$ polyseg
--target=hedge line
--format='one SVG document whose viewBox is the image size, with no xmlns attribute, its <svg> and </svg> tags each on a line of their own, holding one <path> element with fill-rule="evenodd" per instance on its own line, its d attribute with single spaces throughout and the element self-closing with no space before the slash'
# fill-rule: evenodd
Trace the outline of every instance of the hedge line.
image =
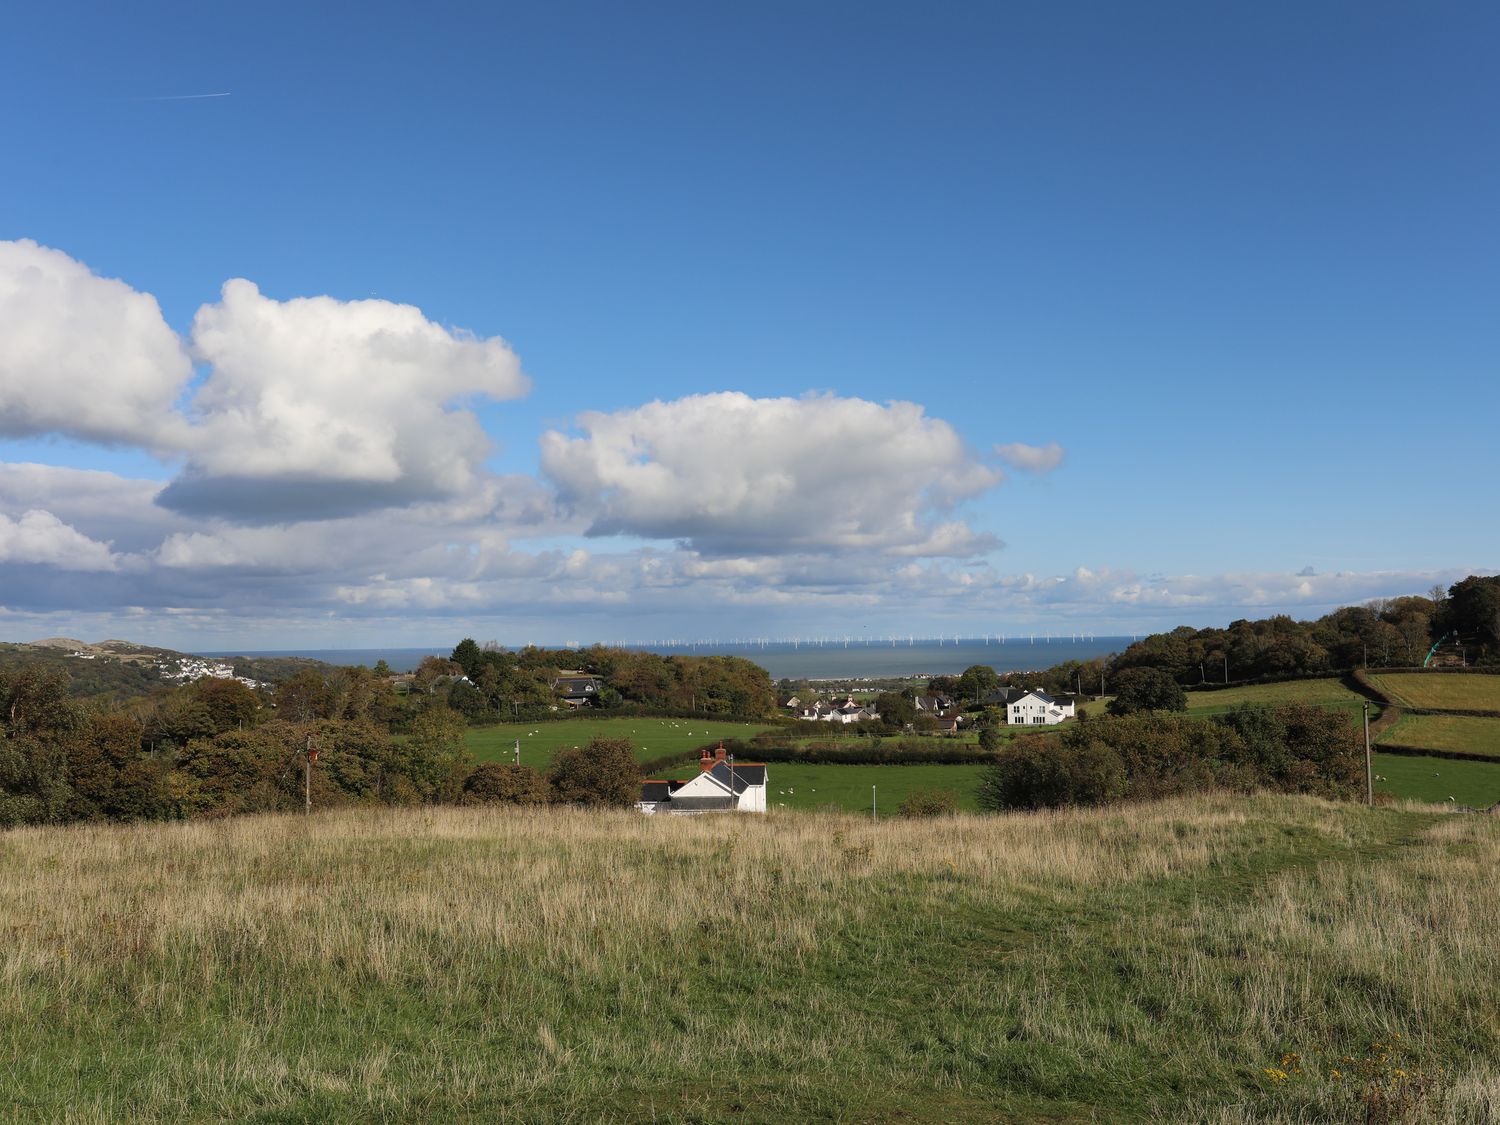
<svg viewBox="0 0 1500 1125">
<path fill-rule="evenodd" d="M 1421 757 L 1484 762 L 1500 765 L 1500 757 L 1467 752 L 1438 750 L 1393 743 L 1378 743 L 1371 748 L 1376 752 L 1393 754 L 1400 756 Z"/>
<path fill-rule="evenodd" d="M 930 748 L 906 744 L 886 745 L 876 744 L 841 747 L 782 745 L 756 745 L 746 748 L 746 755 L 757 762 L 782 763 L 868 765 L 932 764 L 950 765 L 989 764 L 996 760 L 998 754 L 969 745 Z"/>
</svg>

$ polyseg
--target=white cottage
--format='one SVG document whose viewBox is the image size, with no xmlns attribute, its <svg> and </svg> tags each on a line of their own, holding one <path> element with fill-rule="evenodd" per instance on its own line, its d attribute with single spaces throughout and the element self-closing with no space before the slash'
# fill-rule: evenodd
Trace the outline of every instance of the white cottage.
<svg viewBox="0 0 1500 1125">
<path fill-rule="evenodd" d="M 767 811 L 767 766 L 761 763 L 736 763 L 721 744 L 713 754 L 705 750 L 700 758 L 698 775 L 690 780 L 645 781 L 636 807 L 646 814 L 665 813 L 683 815 L 727 811 L 763 813 Z"/>
<path fill-rule="evenodd" d="M 1007 722 L 1012 725 L 1053 725 L 1061 723 L 1064 719 L 1074 717 L 1077 708 L 1072 700 L 1060 701 L 1041 691 L 1033 690 L 1020 695 L 1007 704 Z"/>
</svg>

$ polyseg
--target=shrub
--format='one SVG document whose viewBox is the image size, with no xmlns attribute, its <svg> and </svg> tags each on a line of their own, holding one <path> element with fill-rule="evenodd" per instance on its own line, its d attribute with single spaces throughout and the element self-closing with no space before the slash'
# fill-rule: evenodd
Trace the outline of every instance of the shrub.
<svg viewBox="0 0 1500 1125">
<path fill-rule="evenodd" d="M 1186 696 L 1182 688 L 1169 673 L 1150 667 L 1128 668 L 1117 675 L 1115 682 L 1115 697 L 1106 707 L 1111 715 L 1125 715 L 1140 711 L 1185 711 L 1187 707 Z"/>
<path fill-rule="evenodd" d="M 488 804 L 538 805 L 546 804 L 550 797 L 550 790 L 546 780 L 534 768 L 516 764 L 491 762 L 477 765 L 465 781 L 460 802 L 467 805 Z"/>
<path fill-rule="evenodd" d="M 980 781 L 979 804 L 987 809 L 1030 809 L 1075 805 L 1095 805 L 1119 799 L 1141 800 L 1193 793 L 1216 788 L 1244 791 L 1263 789 L 1345 798 L 1357 792 L 1362 780 L 1360 743 L 1353 725 L 1343 713 L 1299 705 L 1270 709 L 1243 709 L 1207 722 L 1150 711 L 1067 727 L 1059 739 L 1023 739 L 1001 755 Z"/>
<path fill-rule="evenodd" d="M 553 760 L 548 779 L 554 801 L 587 806 L 629 807 L 639 799 L 641 773 L 629 740 L 597 737 L 583 748 L 561 750 Z"/>
<path fill-rule="evenodd" d="M 1232 760 L 1254 772 L 1259 783 L 1282 791 L 1305 793 L 1328 797 L 1347 797 L 1362 788 L 1364 773 L 1362 740 L 1354 723 L 1343 712 L 1305 705 L 1293 704 L 1269 709 L 1246 706 L 1214 719 L 1216 724 L 1237 734 L 1240 746 L 1231 754 Z"/>
<path fill-rule="evenodd" d="M 1076 805 L 1098 805 L 1123 797 L 1128 789 L 1124 760 L 1111 748 L 1101 744 L 1091 744 L 1082 748 L 1067 747 L 1057 741 L 1033 739 L 1021 742 L 1000 757 L 981 777 L 977 797 L 980 807 L 991 810 L 1034 809 Z"/>
<path fill-rule="evenodd" d="M 958 810 L 956 793 L 949 790 L 916 790 L 909 794 L 898 807 L 897 815 L 906 818 L 921 818 L 954 815 Z"/>
</svg>

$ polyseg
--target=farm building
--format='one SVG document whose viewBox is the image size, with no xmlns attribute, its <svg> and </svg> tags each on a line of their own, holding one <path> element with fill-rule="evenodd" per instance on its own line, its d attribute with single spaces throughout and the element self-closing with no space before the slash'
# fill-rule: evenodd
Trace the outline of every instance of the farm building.
<svg viewBox="0 0 1500 1125">
<path fill-rule="evenodd" d="M 725 751 L 722 745 L 712 754 L 705 750 L 700 758 L 700 773 L 690 780 L 644 781 L 636 808 L 647 814 L 693 815 L 710 812 L 766 812 L 767 766 L 761 763 L 737 763 Z"/>
</svg>

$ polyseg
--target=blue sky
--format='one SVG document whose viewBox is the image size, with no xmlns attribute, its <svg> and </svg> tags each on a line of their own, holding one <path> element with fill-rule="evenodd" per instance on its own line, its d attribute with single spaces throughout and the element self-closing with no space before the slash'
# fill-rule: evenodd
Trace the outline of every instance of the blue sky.
<svg viewBox="0 0 1500 1125">
<path fill-rule="evenodd" d="M 0 424 L 0 637 L 119 634 L 187 647 L 442 643 L 466 633 L 505 641 L 1020 630 L 1031 625 L 1127 632 L 1285 611 L 1301 616 L 1495 569 L 1500 535 L 1483 515 L 1494 476 L 1500 160 L 1492 135 L 1500 94 L 1492 56 L 1500 12 L 1482 4 L 996 4 L 58 5 L 11 12 L 0 48 Z"/>
</svg>

